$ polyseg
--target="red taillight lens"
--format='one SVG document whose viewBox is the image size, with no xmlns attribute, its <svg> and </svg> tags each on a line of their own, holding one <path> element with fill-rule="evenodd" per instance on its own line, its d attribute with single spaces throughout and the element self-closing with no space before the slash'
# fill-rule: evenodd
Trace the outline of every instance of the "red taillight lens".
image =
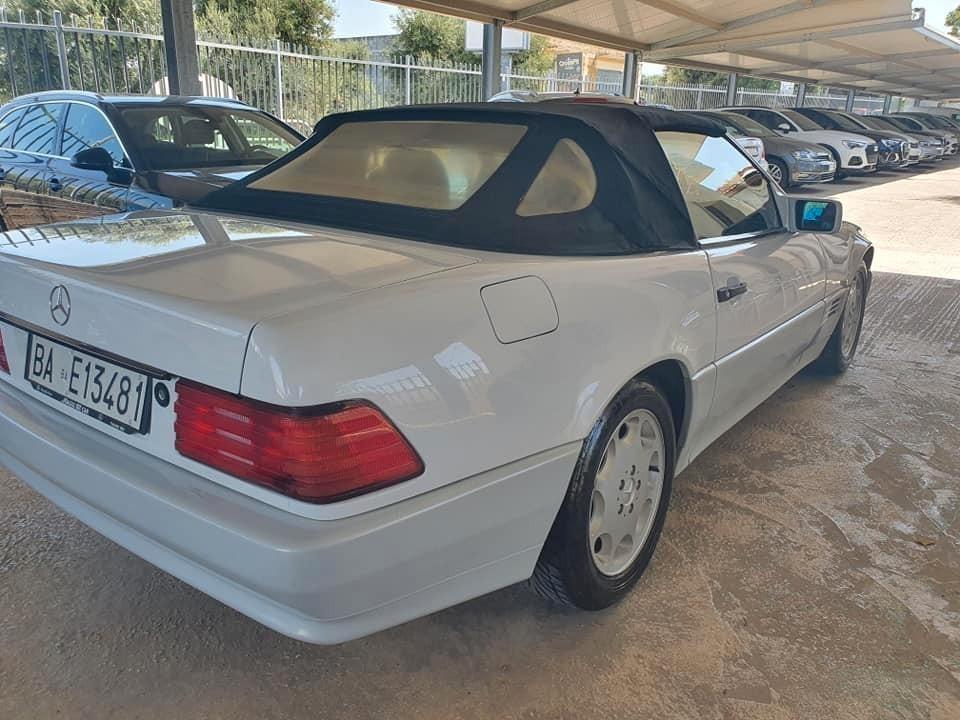
<svg viewBox="0 0 960 720">
<path fill-rule="evenodd" d="M 312 503 L 327 503 L 410 479 L 424 472 L 423 463 L 404 437 L 377 408 L 362 401 L 353 401 L 306 409 L 279 408 L 183 381 L 178 381 L 175 425 L 176 449 L 183 455 L 237 477 L 271 488 L 289 496 Z"/>
<path fill-rule="evenodd" d="M 7 357 L 4 345 L 3 339 L 2 330 L 0 330 L 0 371 L 10 375 L 10 368 Z"/>
</svg>

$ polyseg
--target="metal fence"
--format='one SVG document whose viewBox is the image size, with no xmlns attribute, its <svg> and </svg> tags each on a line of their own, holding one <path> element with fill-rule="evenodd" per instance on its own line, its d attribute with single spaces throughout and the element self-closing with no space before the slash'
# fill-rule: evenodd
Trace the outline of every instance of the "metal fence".
<svg viewBox="0 0 960 720">
<path fill-rule="evenodd" d="M 417 60 L 407 57 L 385 62 L 316 52 L 275 42 L 268 47 L 201 40 L 197 43 L 204 95 L 237 98 L 275 114 L 305 131 L 327 113 L 405 104 L 482 100 L 480 66 Z M 68 88 L 115 94 L 163 94 L 167 93 L 166 66 L 162 35 L 116 21 L 97 24 L 55 13 L 51 16 L 12 14 L 0 7 L 0 102 L 27 92 Z M 640 84 L 639 95 L 648 102 L 684 109 L 710 109 L 727 104 L 727 85 L 670 85 L 648 78 Z M 502 75 L 503 88 L 553 92 L 560 91 L 619 92 L 620 84 L 563 79 L 525 74 L 521 71 Z M 740 87 L 736 105 L 795 106 L 796 92 L 763 91 Z M 809 106 L 844 108 L 847 93 L 809 87 L 805 100 Z M 884 98 L 860 95 L 854 108 L 861 112 L 879 112 Z"/>
</svg>

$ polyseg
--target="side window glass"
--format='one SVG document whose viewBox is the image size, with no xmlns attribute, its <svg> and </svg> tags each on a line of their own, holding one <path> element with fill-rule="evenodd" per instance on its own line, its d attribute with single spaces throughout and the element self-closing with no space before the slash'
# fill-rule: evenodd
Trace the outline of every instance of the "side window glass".
<svg viewBox="0 0 960 720">
<path fill-rule="evenodd" d="M 175 143 L 175 136 L 173 128 L 173 124 L 170 117 L 164 115 L 158 117 L 150 126 L 150 137 L 153 142 L 158 142 Z"/>
<path fill-rule="evenodd" d="M 34 105 L 28 108 L 19 126 L 15 132 L 13 144 L 14 149 L 29 152 L 48 154 L 53 154 L 55 150 L 60 114 L 63 108 L 62 104 L 47 103 L 47 104 Z"/>
<path fill-rule="evenodd" d="M 779 216 L 767 180 L 726 138 L 716 138 L 693 133 L 659 132 L 657 136 L 675 174 L 690 215 L 698 239 L 767 231 L 780 226 Z"/>
<path fill-rule="evenodd" d="M 551 152 L 542 168 L 521 201 L 516 211 L 517 215 L 524 217 L 574 212 L 588 207 L 594 199 L 597 185 L 595 172 L 589 157 L 577 143 L 566 138 L 559 141 Z"/>
<path fill-rule="evenodd" d="M 774 113 L 767 111 L 758 111 L 759 121 L 760 122 L 769 128 L 777 130 L 779 125 L 785 122 L 782 117 Z"/>
<path fill-rule="evenodd" d="M 124 162 L 124 155 L 119 141 L 112 127 L 106 118 L 96 109 L 87 105 L 73 103 L 68 105 L 63 134 L 61 154 L 66 157 L 72 157 L 82 150 L 99 147 L 106 149 L 118 166 Z"/>
<path fill-rule="evenodd" d="M 20 108 L 13 111 L 5 115 L 0 121 L 0 148 L 8 148 L 12 146 L 13 136 L 15 130 L 20 120 L 24 113 L 24 109 Z"/>
</svg>

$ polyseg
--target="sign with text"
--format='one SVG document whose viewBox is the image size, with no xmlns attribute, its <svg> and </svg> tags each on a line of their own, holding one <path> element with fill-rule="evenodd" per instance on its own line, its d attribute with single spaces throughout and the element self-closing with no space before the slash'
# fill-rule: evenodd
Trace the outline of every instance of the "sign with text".
<svg viewBox="0 0 960 720">
<path fill-rule="evenodd" d="M 583 76 L 583 53 L 563 53 L 556 56 L 556 70 L 558 79 L 575 80 L 581 80 Z"/>
</svg>

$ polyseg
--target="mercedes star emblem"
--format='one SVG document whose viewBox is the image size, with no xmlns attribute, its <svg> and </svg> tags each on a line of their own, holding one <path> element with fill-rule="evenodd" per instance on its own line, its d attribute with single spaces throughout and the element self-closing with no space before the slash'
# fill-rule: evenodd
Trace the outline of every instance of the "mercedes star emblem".
<svg viewBox="0 0 960 720">
<path fill-rule="evenodd" d="M 70 296 L 65 286 L 61 285 L 57 285 L 52 289 L 50 297 L 50 311 L 54 322 L 61 326 L 66 325 L 70 318 L 71 310 L 71 303 Z"/>
</svg>

